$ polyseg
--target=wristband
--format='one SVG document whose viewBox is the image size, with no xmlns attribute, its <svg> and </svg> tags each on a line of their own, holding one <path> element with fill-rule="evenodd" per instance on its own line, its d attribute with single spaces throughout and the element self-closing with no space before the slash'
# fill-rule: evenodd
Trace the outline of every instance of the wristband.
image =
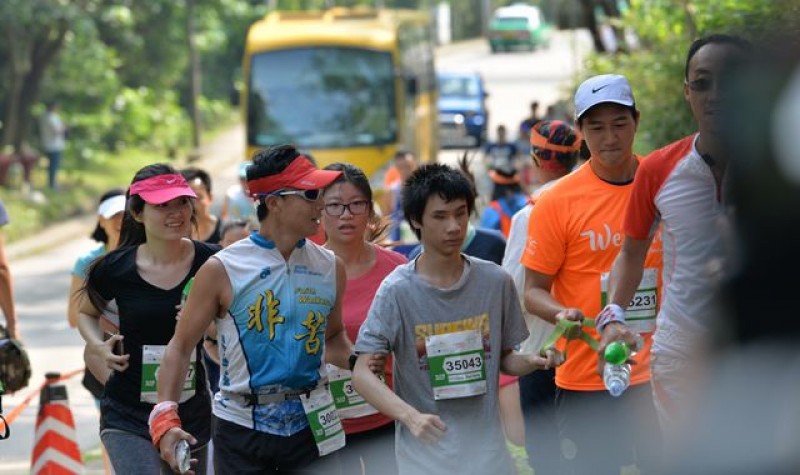
<svg viewBox="0 0 800 475">
<path fill-rule="evenodd" d="M 595 322 L 595 326 L 598 334 L 602 334 L 603 329 L 610 323 L 614 322 L 625 323 L 625 310 L 619 305 L 611 303 L 607 305 L 598 315 Z"/>
<path fill-rule="evenodd" d="M 156 405 L 151 412 L 148 420 L 149 428 L 149 432 L 154 446 L 158 449 L 161 438 L 171 429 L 176 427 L 181 428 L 182 426 L 180 418 L 178 414 L 178 404 L 173 401 L 164 401 Z"/>
</svg>

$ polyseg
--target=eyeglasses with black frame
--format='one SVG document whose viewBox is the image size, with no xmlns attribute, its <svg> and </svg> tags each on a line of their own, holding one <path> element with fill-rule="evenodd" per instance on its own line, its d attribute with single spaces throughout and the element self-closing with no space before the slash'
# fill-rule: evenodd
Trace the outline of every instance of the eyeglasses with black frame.
<svg viewBox="0 0 800 475">
<path fill-rule="evenodd" d="M 369 201 L 363 200 L 358 200 L 347 204 L 341 203 L 329 203 L 324 206 L 326 214 L 336 217 L 343 215 L 345 210 L 347 210 L 353 215 L 361 215 L 366 213 L 369 207 Z"/>
</svg>

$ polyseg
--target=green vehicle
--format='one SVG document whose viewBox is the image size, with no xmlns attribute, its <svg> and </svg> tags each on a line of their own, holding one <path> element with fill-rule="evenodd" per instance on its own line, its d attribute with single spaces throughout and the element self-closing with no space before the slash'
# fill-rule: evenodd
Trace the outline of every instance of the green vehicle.
<svg viewBox="0 0 800 475">
<path fill-rule="evenodd" d="M 497 8 L 489 25 L 489 42 L 492 53 L 500 51 L 508 51 L 514 48 L 522 48 L 532 51 L 540 47 L 548 47 L 552 26 L 545 21 L 538 7 L 520 4 Z"/>
</svg>

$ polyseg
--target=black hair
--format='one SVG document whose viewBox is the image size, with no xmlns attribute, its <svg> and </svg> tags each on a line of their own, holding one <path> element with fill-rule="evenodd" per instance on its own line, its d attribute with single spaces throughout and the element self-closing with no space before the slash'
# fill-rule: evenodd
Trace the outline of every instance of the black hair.
<svg viewBox="0 0 800 475">
<path fill-rule="evenodd" d="M 585 111 L 581 116 L 577 118 L 576 123 L 577 128 L 581 128 L 583 124 L 583 120 L 590 111 L 600 105 L 607 104 L 615 104 L 628 110 L 635 122 L 637 119 L 637 115 L 638 111 L 635 104 L 631 106 L 628 106 L 611 102 L 603 102 L 596 104 Z"/>
<path fill-rule="evenodd" d="M 324 167 L 325 170 L 339 171 L 343 173 L 333 182 L 329 185 L 326 189 L 335 184 L 340 183 L 349 183 L 356 187 L 367 199 L 372 206 L 373 200 L 373 194 L 371 186 L 367 177 L 361 169 L 353 165 L 347 163 L 337 162 Z"/>
<path fill-rule="evenodd" d="M 260 178 L 279 174 L 289 166 L 297 157 L 301 156 L 296 147 L 292 145 L 279 145 L 260 150 L 252 158 L 252 163 L 247 169 L 247 180 L 250 181 Z M 263 221 L 267 217 L 268 211 L 265 202 L 266 197 L 260 195 L 257 199 L 257 218 L 259 222 Z"/>
<path fill-rule="evenodd" d="M 136 246 L 146 242 L 146 237 L 144 225 L 134 219 L 134 215 L 140 214 L 143 210 L 146 203 L 139 195 L 130 195 L 130 191 L 126 192 L 127 203 L 126 210 L 122 222 L 119 248 L 130 246 Z M 175 174 L 178 172 L 171 165 L 163 163 L 159 163 L 146 166 L 141 169 L 134 175 L 131 184 L 156 176 L 170 174 Z M 194 214 L 191 221 L 196 226 Z"/>
<path fill-rule="evenodd" d="M 98 223 L 93 231 L 90 236 L 92 240 L 106 244 L 108 243 L 108 239 L 109 237 L 102 226 L 100 224 L 98 218 Z M 98 202 L 98 206 L 106 200 L 116 196 L 125 195 L 125 191 L 122 189 L 116 188 L 108 191 L 103 194 L 100 198 Z"/>
<path fill-rule="evenodd" d="M 373 212 L 373 192 L 368 178 L 361 168 L 347 163 L 338 162 L 329 165 L 324 168 L 326 170 L 341 171 L 342 175 L 333 182 L 329 187 L 338 183 L 349 183 L 356 187 L 367 199 L 369 203 L 369 211 L 368 234 L 365 239 L 370 242 L 382 242 L 385 238 L 388 231 L 391 226 L 391 222 L 388 218 L 380 216 Z"/>
<path fill-rule="evenodd" d="M 421 239 L 421 230 L 414 226 L 413 221 L 421 223 L 428 200 L 432 195 L 437 195 L 447 202 L 463 198 L 466 202 L 469 214 L 473 213 L 475 206 L 475 196 L 472 185 L 467 177 L 462 172 L 443 164 L 434 163 L 424 165 L 414 171 L 402 187 L 402 199 L 404 215 L 418 238 Z"/>
<path fill-rule="evenodd" d="M 181 170 L 181 175 L 190 183 L 195 180 L 199 179 L 208 194 L 210 195 L 212 191 L 212 181 L 210 176 L 208 172 L 200 168 L 194 167 L 188 167 Z"/>
<path fill-rule="evenodd" d="M 141 214 L 146 203 L 139 195 L 130 195 L 130 188 L 126 193 L 127 203 L 121 226 L 119 243 L 117 249 L 95 260 L 90 266 L 83 289 L 94 306 L 98 309 L 104 308 L 106 302 L 96 288 L 96 270 L 98 265 L 110 256 L 114 256 L 128 248 L 137 246 L 147 241 L 144 225 L 136 220 L 133 216 Z M 157 163 L 142 167 L 133 177 L 131 184 L 159 175 L 176 174 L 176 169 L 169 164 Z M 196 226 L 196 220 L 193 212 L 191 220 L 192 225 Z"/>
<path fill-rule="evenodd" d="M 738 48 L 744 52 L 750 52 L 752 48 L 751 43 L 743 38 L 738 36 L 723 34 L 713 34 L 708 36 L 696 39 L 689 47 L 685 64 L 685 73 L 684 77 L 688 80 L 689 63 L 698 51 L 704 46 L 708 44 L 713 44 L 730 45 Z"/>
<path fill-rule="evenodd" d="M 471 170 L 470 171 L 469 165 L 471 160 L 467 151 L 465 150 L 463 154 L 458 161 L 458 171 L 462 173 L 466 177 L 470 184 L 475 200 L 479 196 L 476 185 L 475 177 Z"/>
<path fill-rule="evenodd" d="M 394 162 L 395 161 L 403 159 L 408 155 L 412 155 L 413 157 L 413 153 L 411 151 L 404 149 L 399 149 L 394 153 L 393 158 Z"/>
<path fill-rule="evenodd" d="M 247 219 L 234 219 L 224 223 L 222 227 L 220 232 L 220 236 L 224 236 L 228 232 L 234 229 L 243 228 L 248 228 L 250 223 Z"/>
</svg>

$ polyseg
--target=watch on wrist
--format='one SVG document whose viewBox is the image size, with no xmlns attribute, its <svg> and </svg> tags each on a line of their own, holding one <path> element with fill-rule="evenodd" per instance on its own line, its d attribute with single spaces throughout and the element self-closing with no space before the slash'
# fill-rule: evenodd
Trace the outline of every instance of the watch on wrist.
<svg viewBox="0 0 800 475">
<path fill-rule="evenodd" d="M 354 353 L 349 356 L 348 361 L 348 365 L 351 372 L 354 368 L 358 357 L 358 355 Z"/>
</svg>

